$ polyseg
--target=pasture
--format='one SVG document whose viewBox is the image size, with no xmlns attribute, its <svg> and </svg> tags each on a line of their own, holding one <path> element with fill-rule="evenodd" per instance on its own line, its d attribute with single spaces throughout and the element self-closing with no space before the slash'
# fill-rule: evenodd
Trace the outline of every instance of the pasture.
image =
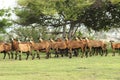
<svg viewBox="0 0 120 80">
<path fill-rule="evenodd" d="M 68 57 L 64 57 L 45 59 L 43 56 L 39 61 L 38 59 L 32 60 L 31 61 L 31 57 L 27 60 L 23 59 L 22 61 L 16 60 L 9 60 L 8 57 L 4 60 L 3 61 L 2 56 L 4 55 L 0 54 L 0 80 L 120 80 L 120 56 L 117 55 L 113 57 L 112 54 L 109 54 L 107 57 L 103 56 L 94 56 L 86 58 L 74 57 L 71 59 L 69 59 Z"/>
</svg>

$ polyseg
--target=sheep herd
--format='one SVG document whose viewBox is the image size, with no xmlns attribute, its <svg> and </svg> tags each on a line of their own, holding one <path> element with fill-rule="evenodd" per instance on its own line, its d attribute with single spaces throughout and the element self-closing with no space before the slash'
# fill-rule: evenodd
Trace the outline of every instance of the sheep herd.
<svg viewBox="0 0 120 80">
<path fill-rule="evenodd" d="M 4 54 L 3 59 L 5 59 L 7 53 L 9 58 L 10 59 L 14 59 L 15 57 L 15 61 L 16 60 L 18 56 L 19 60 L 23 59 L 21 58 L 22 54 L 26 53 L 26 61 L 29 57 L 29 54 L 32 58 L 32 60 L 36 58 L 40 59 L 41 52 L 47 53 L 46 54 L 46 56 L 45 56 L 47 59 L 51 57 L 51 53 L 54 53 L 55 57 L 64 56 L 71 58 L 74 56 L 78 57 L 77 56 L 79 55 L 79 51 L 81 51 L 81 55 L 80 53 L 81 58 L 90 56 L 99 55 L 103 56 L 103 55 L 107 56 L 108 52 L 107 48 L 107 44 L 105 42 L 98 40 L 93 40 L 86 38 L 81 39 L 77 37 L 75 39 L 71 40 L 66 37 L 67 38 L 61 39 L 62 38 L 58 38 L 55 40 L 51 39 L 47 40 L 43 40 L 42 38 L 39 38 L 39 42 L 35 42 L 31 37 L 29 41 L 21 42 L 20 40 L 16 39 L 11 39 L 11 42 L 8 43 L 0 42 L 0 52 Z M 115 51 L 120 49 L 120 43 L 113 43 L 113 41 L 109 41 L 111 42 L 111 47 L 113 52 L 113 56 L 115 56 Z"/>
</svg>

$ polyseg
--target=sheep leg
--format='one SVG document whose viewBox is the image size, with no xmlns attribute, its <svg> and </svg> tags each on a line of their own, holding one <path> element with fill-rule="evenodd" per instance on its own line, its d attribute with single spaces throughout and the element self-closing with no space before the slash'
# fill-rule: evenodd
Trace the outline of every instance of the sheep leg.
<svg viewBox="0 0 120 80">
<path fill-rule="evenodd" d="M 115 56 L 115 50 L 113 50 L 113 55 L 111 56 Z"/>
<path fill-rule="evenodd" d="M 107 56 L 108 52 L 107 48 L 105 51 L 106 54 L 104 55 Z"/>
<path fill-rule="evenodd" d="M 19 60 L 21 60 L 21 55 L 19 55 Z"/>
<path fill-rule="evenodd" d="M 40 59 L 40 53 L 41 52 L 37 51 L 37 58 Z"/>
<path fill-rule="evenodd" d="M 56 49 L 55 52 L 55 57 L 59 57 L 58 53 L 58 49 Z"/>
<path fill-rule="evenodd" d="M 92 54 L 92 48 L 90 48 L 89 53 L 90 58 L 92 56 L 91 52 Z"/>
<path fill-rule="evenodd" d="M 103 49 L 101 48 L 97 49 L 99 50 L 99 53 L 102 57 L 103 55 Z"/>
<path fill-rule="evenodd" d="M 72 49 L 70 49 L 69 56 L 69 58 L 72 58 Z"/>
<path fill-rule="evenodd" d="M 8 52 L 8 56 L 10 60 L 10 52 Z"/>
<path fill-rule="evenodd" d="M 68 57 L 68 49 L 65 49 L 65 56 Z"/>
<path fill-rule="evenodd" d="M 95 56 L 99 56 L 97 55 L 100 54 L 100 49 L 97 47 L 95 47 Z"/>
<path fill-rule="evenodd" d="M 85 57 L 84 56 L 84 49 L 83 48 L 81 49 L 82 53 L 81 58 Z"/>
<path fill-rule="evenodd" d="M 19 55 L 19 60 L 21 60 L 21 56 L 22 52 L 20 52 Z"/>
<path fill-rule="evenodd" d="M 32 53 L 32 59 L 33 61 L 35 57 L 35 53 Z M 38 57 L 37 55 L 36 59 Z"/>
<path fill-rule="evenodd" d="M 3 59 L 5 59 L 6 55 L 6 53 L 5 51 Z"/>
<path fill-rule="evenodd" d="M 79 55 L 78 51 L 80 50 L 76 49 L 74 51 L 74 56 L 78 57 L 78 53 Z M 82 52 L 83 52 L 83 51 L 82 50 Z"/>
<path fill-rule="evenodd" d="M 38 59 L 40 59 L 40 53 L 38 51 L 37 57 L 38 55 Z"/>
<path fill-rule="evenodd" d="M 50 58 L 49 57 L 49 53 L 46 53 L 46 59 Z"/>
<path fill-rule="evenodd" d="M 69 55 L 70 54 L 69 58 L 72 58 L 72 53 L 70 51 Z"/>
<path fill-rule="evenodd" d="M 60 49 L 60 52 L 62 58 L 63 56 L 64 50 Z"/>
<path fill-rule="evenodd" d="M 13 52 L 11 52 L 11 59 L 13 59 Z"/>
<path fill-rule="evenodd" d="M 46 58 L 47 60 L 50 56 L 51 58 L 51 52 L 50 54 L 49 49 L 47 49 L 45 50 L 46 54 Z M 39 56 L 40 58 L 40 55 Z"/>
<path fill-rule="evenodd" d="M 26 53 L 27 55 L 26 60 L 28 60 L 29 54 L 30 53 Z"/>
<path fill-rule="evenodd" d="M 57 57 L 57 51 L 55 51 L 55 57 Z"/>
<path fill-rule="evenodd" d="M 59 52 L 57 47 L 56 52 L 57 59 L 59 56 Z"/>
<path fill-rule="evenodd" d="M 37 54 L 38 58 L 39 60 L 40 58 L 40 54 Z"/>
<path fill-rule="evenodd" d="M 120 55 L 120 48 L 118 49 L 119 53 L 118 55 Z"/>
<path fill-rule="evenodd" d="M 15 54 L 15 60 L 17 60 L 17 51 Z"/>
<path fill-rule="evenodd" d="M 49 53 L 49 57 L 51 58 L 51 52 L 47 52 Z"/>
<path fill-rule="evenodd" d="M 87 48 L 85 48 L 85 52 L 84 50 L 86 58 L 88 57 L 88 52 L 89 52 Z"/>
</svg>

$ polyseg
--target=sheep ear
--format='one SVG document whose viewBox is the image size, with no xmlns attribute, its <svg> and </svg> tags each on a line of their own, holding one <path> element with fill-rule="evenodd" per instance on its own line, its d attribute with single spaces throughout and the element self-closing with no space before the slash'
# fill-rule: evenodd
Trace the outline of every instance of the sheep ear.
<svg viewBox="0 0 120 80">
<path fill-rule="evenodd" d="M 30 40 L 33 40 L 33 37 L 30 37 Z"/>
<path fill-rule="evenodd" d="M 10 39 L 13 41 L 13 38 Z"/>
<path fill-rule="evenodd" d="M 18 42 L 20 43 L 21 42 L 18 38 Z"/>
<path fill-rule="evenodd" d="M 43 40 L 40 36 L 39 41 L 41 41 L 42 43 Z"/>
</svg>

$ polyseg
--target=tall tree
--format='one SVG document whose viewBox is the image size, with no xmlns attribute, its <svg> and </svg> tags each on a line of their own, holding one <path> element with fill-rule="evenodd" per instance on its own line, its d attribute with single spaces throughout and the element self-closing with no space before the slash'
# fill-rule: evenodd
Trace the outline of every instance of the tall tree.
<svg viewBox="0 0 120 80">
<path fill-rule="evenodd" d="M 77 29 L 80 25 L 81 23 L 85 23 L 84 24 L 88 29 L 92 29 L 97 31 L 100 30 L 107 30 L 111 28 L 113 26 L 119 26 L 120 22 L 120 6 L 119 1 L 115 0 L 73 0 L 75 1 L 71 0 L 19 0 L 19 4 L 21 5 L 20 9 L 17 9 L 16 12 L 17 16 L 19 16 L 18 23 L 22 25 L 33 25 L 34 23 L 34 26 L 39 25 L 46 26 L 63 27 L 63 34 L 65 38 L 66 31 L 65 31 L 67 26 L 69 26 L 70 27 L 68 33 L 69 38 L 71 38 L 74 34 Z"/>
<path fill-rule="evenodd" d="M 74 27 L 78 25 L 78 23 L 76 23 L 78 16 L 78 14 L 82 14 L 81 13 L 84 9 L 85 8 L 92 4 L 95 1 L 93 0 L 73 0 L 75 1 L 71 0 L 46 0 L 48 1 L 44 0 L 19 0 L 19 3 L 22 7 L 23 8 L 16 11 L 18 13 L 16 13 L 20 18 L 18 22 L 23 25 L 29 25 L 34 23 L 42 25 L 52 26 L 57 27 L 63 27 L 64 32 L 63 33 L 65 37 L 65 30 L 67 29 L 65 29 L 68 24 L 70 27 L 68 35 L 69 35 L 69 38 L 72 37 L 73 34 L 77 28 Z"/>
</svg>

